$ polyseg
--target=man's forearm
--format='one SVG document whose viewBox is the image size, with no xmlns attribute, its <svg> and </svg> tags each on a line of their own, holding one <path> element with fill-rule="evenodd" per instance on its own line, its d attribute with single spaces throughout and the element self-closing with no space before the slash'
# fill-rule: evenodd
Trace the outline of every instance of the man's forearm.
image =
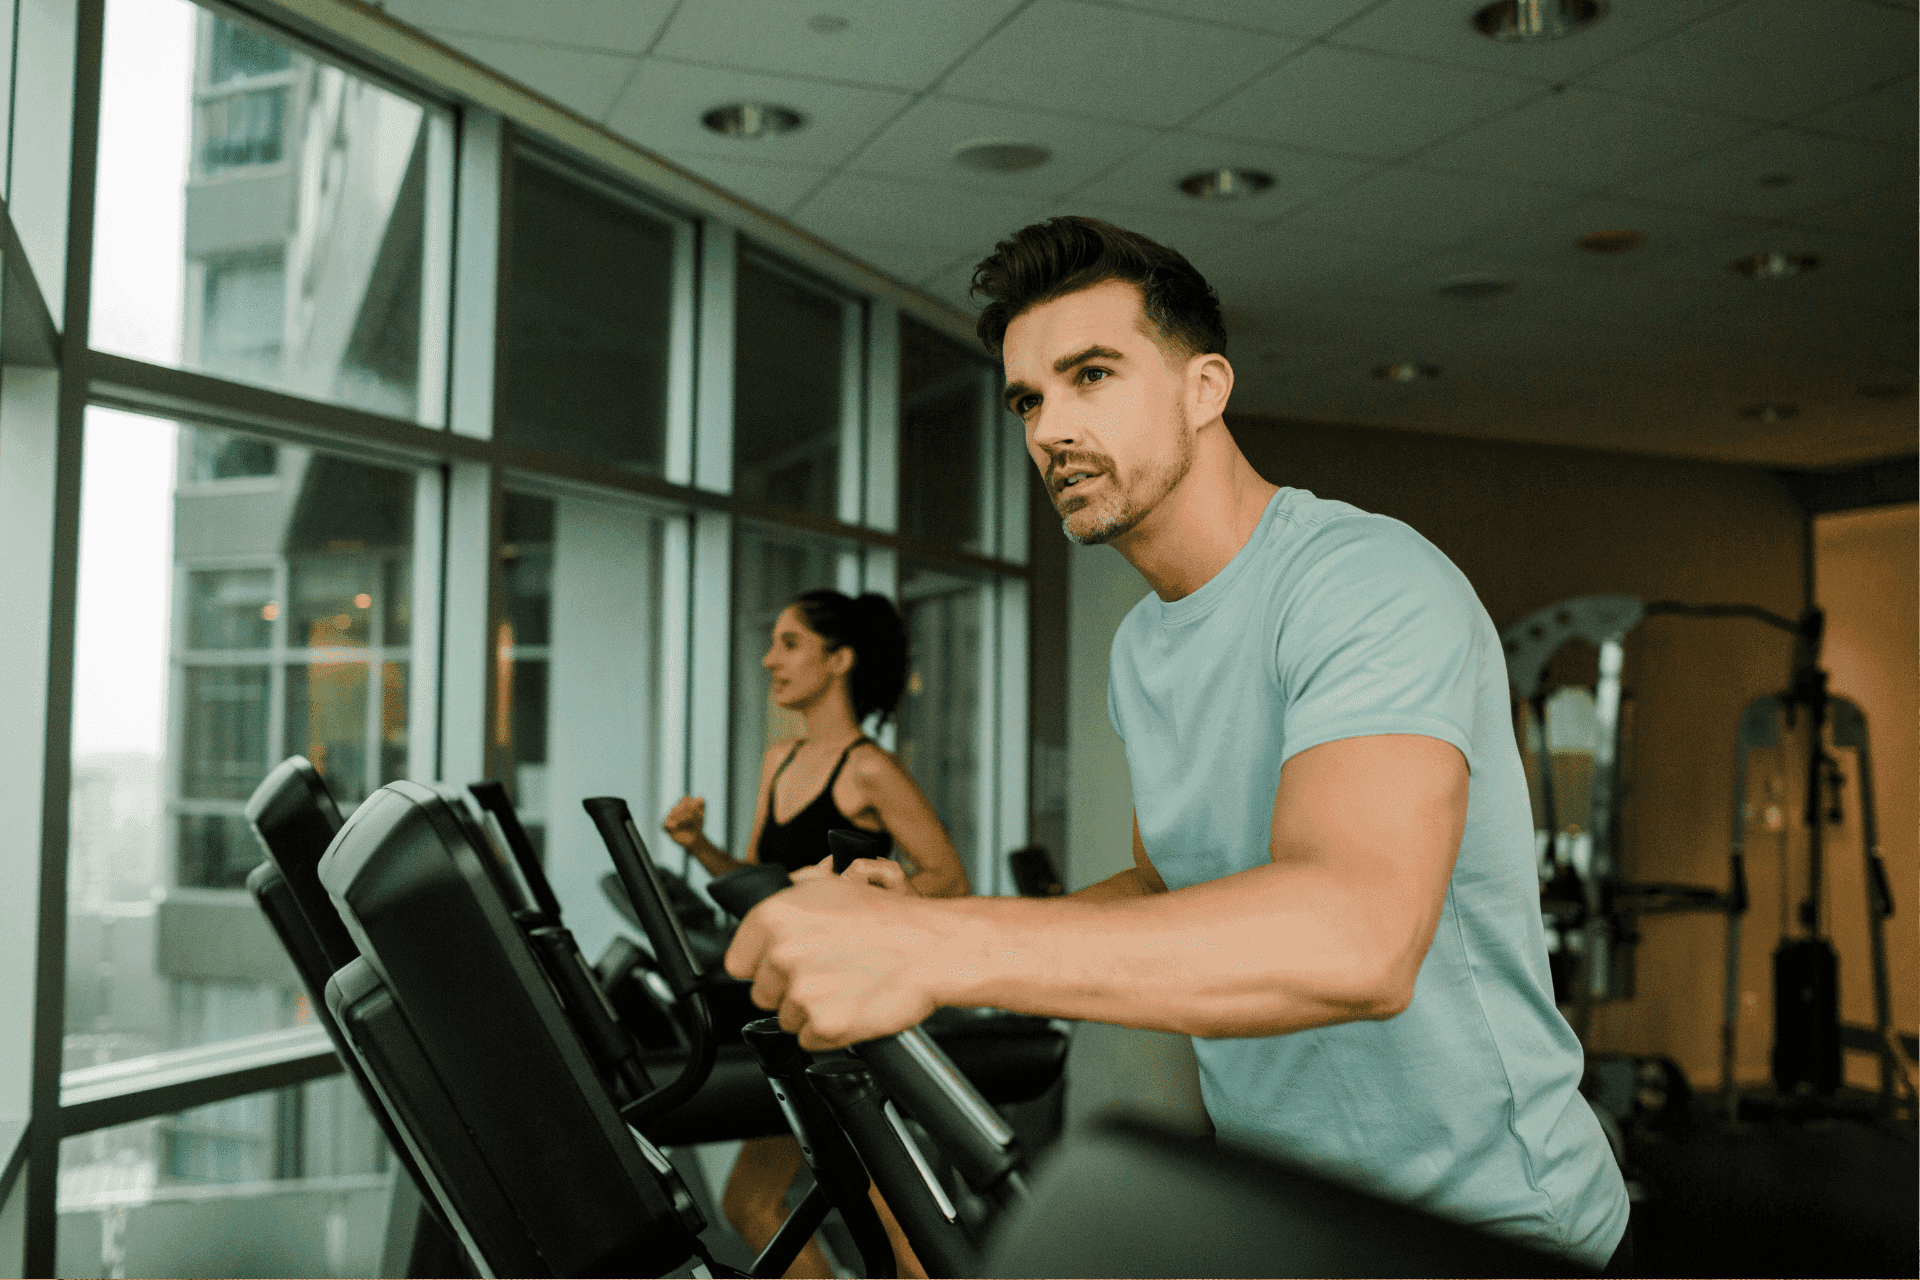
<svg viewBox="0 0 1920 1280">
<path fill-rule="evenodd" d="M 1146 886 L 1136 867 L 1130 867 L 1106 879 L 1085 887 L 1067 896 L 1076 901 L 1083 902 L 1116 901 L 1121 899 L 1145 896 L 1152 891 Z"/>
<path fill-rule="evenodd" d="M 1420 955 L 1391 954 L 1408 950 L 1370 893 L 1308 864 L 1270 865 L 1167 894 L 1128 893 L 1126 872 L 1063 900 L 984 898 L 927 904 L 921 924 L 940 936 L 941 972 L 926 975 L 940 1004 L 979 1006 L 1215 1037 L 1268 1035 L 1341 1022 L 1390 1016 L 1404 1005 Z M 1423 955 L 1433 931 L 1429 923 L 1416 948 Z"/>
</svg>

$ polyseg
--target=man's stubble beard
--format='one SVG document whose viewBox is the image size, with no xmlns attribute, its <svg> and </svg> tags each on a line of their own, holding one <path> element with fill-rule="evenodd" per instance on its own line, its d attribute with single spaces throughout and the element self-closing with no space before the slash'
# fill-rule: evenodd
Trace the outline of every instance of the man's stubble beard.
<svg viewBox="0 0 1920 1280">
<path fill-rule="evenodd" d="M 1187 475 L 1193 461 L 1194 447 L 1191 435 L 1182 430 L 1176 433 L 1180 451 L 1166 464 L 1142 472 L 1131 493 L 1123 491 L 1117 467 L 1107 471 L 1112 481 L 1109 494 L 1062 518 L 1063 534 L 1078 545 L 1099 545 L 1107 543 L 1133 530 L 1171 491 Z M 1074 520 L 1103 505 L 1105 510 L 1098 510 L 1093 524 L 1082 532 L 1075 532 Z"/>
</svg>

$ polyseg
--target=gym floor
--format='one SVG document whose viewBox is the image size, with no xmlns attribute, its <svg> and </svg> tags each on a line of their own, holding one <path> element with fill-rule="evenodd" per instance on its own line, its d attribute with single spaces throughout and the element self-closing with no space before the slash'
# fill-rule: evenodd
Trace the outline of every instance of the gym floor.
<svg viewBox="0 0 1920 1280">
<path fill-rule="evenodd" d="M 1642 1129 L 1628 1138 L 1628 1165 L 1646 1196 L 1635 1208 L 1637 1269 L 1644 1276 L 1904 1276 L 1920 1271 L 1920 1159 L 1913 1125 L 1874 1116 L 1869 1095 L 1843 1095 L 1821 1114 L 1796 1114 L 1791 1107 L 1748 1106 L 1739 1125 L 1727 1126 L 1716 1098 L 1696 1098 L 1688 1124 L 1671 1134 Z"/>
</svg>

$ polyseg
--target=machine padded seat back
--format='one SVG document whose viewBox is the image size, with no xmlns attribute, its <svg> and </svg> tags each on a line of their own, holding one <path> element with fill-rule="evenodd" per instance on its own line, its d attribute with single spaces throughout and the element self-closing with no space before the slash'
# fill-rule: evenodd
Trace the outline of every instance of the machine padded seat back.
<svg viewBox="0 0 1920 1280">
<path fill-rule="evenodd" d="M 664 1156 L 625 1126 L 513 914 L 512 886 L 462 804 L 420 784 L 396 781 L 372 795 L 343 827 L 319 868 L 363 959 L 335 976 L 327 992 L 332 1010 L 481 1267 L 493 1275 L 656 1275 L 678 1267 L 695 1253 L 701 1218 Z"/>
</svg>

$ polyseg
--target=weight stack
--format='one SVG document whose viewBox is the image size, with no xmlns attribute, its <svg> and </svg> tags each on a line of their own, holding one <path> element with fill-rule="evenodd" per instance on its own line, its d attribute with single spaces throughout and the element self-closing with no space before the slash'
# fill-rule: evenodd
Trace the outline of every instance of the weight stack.
<svg viewBox="0 0 1920 1280">
<path fill-rule="evenodd" d="M 1803 1085 L 1820 1094 L 1831 1094 L 1841 1080 L 1841 1049 L 1838 1010 L 1837 956 L 1830 944 L 1822 938 L 1806 938 L 1783 942 L 1774 952 L 1775 1020 L 1772 1068 L 1774 1083 L 1782 1093 L 1791 1093 Z"/>
</svg>

